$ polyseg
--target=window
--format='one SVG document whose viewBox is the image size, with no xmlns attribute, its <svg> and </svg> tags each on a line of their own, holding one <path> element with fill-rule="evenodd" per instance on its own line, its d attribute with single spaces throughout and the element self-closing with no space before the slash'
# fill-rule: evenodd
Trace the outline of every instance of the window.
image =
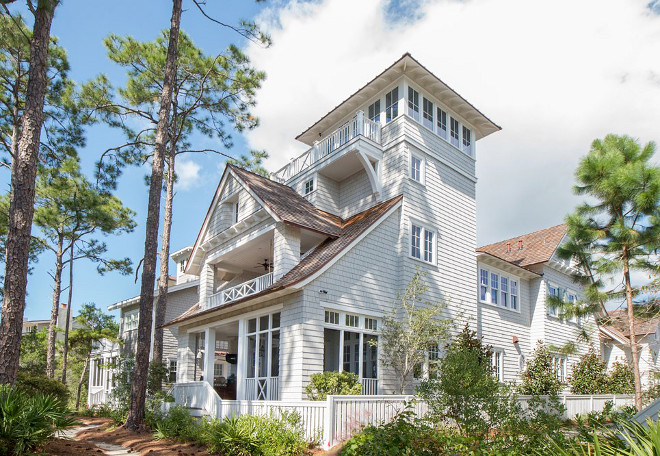
<svg viewBox="0 0 660 456">
<path fill-rule="evenodd" d="M 491 360 L 492 374 L 498 381 L 503 382 L 503 352 L 501 351 L 494 350 L 491 356 Z"/>
<path fill-rule="evenodd" d="M 326 309 L 325 314 L 325 322 L 331 324 L 339 324 L 339 314 L 338 312 L 328 311 Z"/>
<path fill-rule="evenodd" d="M 372 318 L 369 318 L 365 317 L 365 329 L 377 331 L 377 320 Z"/>
<path fill-rule="evenodd" d="M 410 86 L 408 89 L 408 114 L 414 119 L 419 122 L 420 121 L 419 100 L 419 93 Z"/>
<path fill-rule="evenodd" d="M 434 254 L 435 232 L 431 230 L 413 223 L 411 226 L 411 249 L 410 253 L 412 257 L 429 263 L 435 263 Z M 422 238 L 423 240 L 423 246 L 422 243 Z"/>
<path fill-rule="evenodd" d="M 468 154 L 469 155 L 471 155 L 471 130 L 470 130 L 464 126 L 462 128 L 462 135 L 463 133 L 462 140 L 462 150 Z"/>
<path fill-rule="evenodd" d="M 518 279 L 484 268 L 479 268 L 479 298 L 481 302 L 497 305 L 504 308 L 519 311 L 519 284 Z"/>
<path fill-rule="evenodd" d="M 422 123 L 427 129 L 433 130 L 433 103 L 429 100 L 423 96 L 423 114 Z"/>
<path fill-rule="evenodd" d="M 247 321 L 247 333 L 245 337 L 247 350 L 246 362 L 247 366 L 246 373 L 246 378 L 256 379 L 250 383 L 251 387 L 246 391 L 247 399 L 260 400 L 277 399 L 278 392 L 269 390 L 271 384 L 268 377 L 279 377 L 280 337 L 280 312 L 269 315 L 264 315 L 258 318 L 252 318 Z"/>
<path fill-rule="evenodd" d="M 375 122 L 380 122 L 380 100 L 376 100 L 375 102 L 371 104 L 368 108 L 368 115 L 369 119 Z"/>
<path fill-rule="evenodd" d="M 457 120 L 452 117 L 450 117 L 450 143 L 456 147 L 458 148 L 459 146 L 459 124 L 458 120 Z"/>
<path fill-rule="evenodd" d="M 410 157 L 410 178 L 418 182 L 423 183 L 424 175 L 424 158 L 411 152 Z"/>
<path fill-rule="evenodd" d="M 436 116 L 436 120 L 437 134 L 446 140 L 447 138 L 447 113 L 443 110 L 437 107 Z"/>
<path fill-rule="evenodd" d="M 123 319 L 123 328 L 124 332 L 132 331 L 138 329 L 139 317 L 139 311 L 138 309 L 125 313 Z"/>
<path fill-rule="evenodd" d="M 557 307 L 552 306 L 549 299 L 546 301 L 547 315 L 555 317 L 559 316 L 558 315 L 558 311 Z M 548 295 L 551 297 L 559 297 L 559 288 L 556 286 L 552 284 L 548 284 Z"/>
<path fill-rule="evenodd" d="M 398 87 L 394 87 L 391 91 L 387 93 L 385 97 L 386 115 L 386 124 L 393 120 L 398 116 L 398 102 L 399 96 L 398 91 Z"/>
<path fill-rule="evenodd" d="M 173 383 L 177 382 L 176 381 L 177 364 L 177 360 L 169 360 L 168 367 L 168 382 Z"/>
<path fill-rule="evenodd" d="M 215 343 L 215 350 L 221 350 L 225 351 L 229 350 L 229 341 L 225 340 L 216 340 Z"/>
<path fill-rule="evenodd" d="M 566 373 L 566 358 L 559 356 L 552 356 L 552 368 L 557 378 L 560 382 L 564 382 Z"/>
<path fill-rule="evenodd" d="M 239 221 L 240 209 L 240 201 L 239 203 L 238 201 L 234 203 L 233 209 L 234 223 L 236 223 Z"/>
<path fill-rule="evenodd" d="M 219 377 L 224 376 L 224 364 L 219 363 L 215 363 L 217 364 L 214 364 L 214 377 Z"/>
<path fill-rule="evenodd" d="M 314 180 L 313 178 L 304 182 L 303 187 L 303 194 L 306 195 L 310 194 L 313 190 L 314 192 Z"/>
<path fill-rule="evenodd" d="M 345 318 L 345 322 L 346 326 L 351 327 L 358 327 L 359 325 L 359 317 L 355 315 L 346 314 Z"/>
</svg>

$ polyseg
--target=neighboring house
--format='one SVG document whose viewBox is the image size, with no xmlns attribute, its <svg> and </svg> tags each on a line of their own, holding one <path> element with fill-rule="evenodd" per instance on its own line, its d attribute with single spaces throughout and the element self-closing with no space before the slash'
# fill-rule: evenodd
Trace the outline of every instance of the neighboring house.
<svg viewBox="0 0 660 456">
<path fill-rule="evenodd" d="M 635 322 L 635 333 L 637 342 L 640 348 L 639 365 L 642 385 L 646 387 L 658 383 L 658 377 L 660 364 L 658 357 L 660 350 L 660 316 L 656 315 L 652 317 L 637 316 Z M 601 342 L 600 347 L 602 358 L 607 362 L 608 370 L 617 362 L 632 362 L 629 337 L 630 333 L 626 309 L 608 311 L 608 315 L 600 329 Z"/>
<path fill-rule="evenodd" d="M 56 340 L 64 340 L 64 331 L 66 326 L 67 304 L 65 303 L 61 303 L 56 324 Z M 47 330 L 50 324 L 50 320 L 27 320 L 23 319 L 22 334 L 33 331 L 40 331 L 45 329 Z M 69 320 L 70 321 L 69 328 L 73 329 L 78 326 L 74 319 L 72 313 Z"/>
<path fill-rule="evenodd" d="M 206 380 L 223 399 L 272 400 L 301 400 L 312 373 L 347 370 L 358 375 L 365 394 L 394 394 L 396 382 L 375 345 L 384 316 L 394 310 L 398 296 L 418 270 L 425 273 L 428 300 L 447 302 L 446 317 L 453 319 L 457 331 L 467 322 L 497 349 L 493 361 L 501 380 L 515 380 L 538 339 L 558 347 L 575 340 L 579 325 L 547 314 L 546 294 L 557 293 L 570 299 L 581 291 L 570 281 L 571 266 L 555 257 L 556 248 L 566 233 L 562 226 L 476 249 L 476 142 L 501 128 L 411 57 L 408 53 L 295 138 L 310 148 L 267 179 L 234 166 L 225 169 L 193 247 L 179 256 L 177 278 L 184 277 L 196 285 L 184 289 L 188 298 L 169 308 L 166 328 L 177 340 L 176 381 L 180 383 Z M 130 347 L 136 327 L 137 298 L 112 305 L 122 311 L 122 337 Z M 557 356 L 556 367 L 559 376 L 567 377 L 572 360 Z"/>
</svg>

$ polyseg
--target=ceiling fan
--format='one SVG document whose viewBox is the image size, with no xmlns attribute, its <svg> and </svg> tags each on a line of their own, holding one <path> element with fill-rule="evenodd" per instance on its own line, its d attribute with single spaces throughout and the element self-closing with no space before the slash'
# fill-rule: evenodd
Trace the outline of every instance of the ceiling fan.
<svg viewBox="0 0 660 456">
<path fill-rule="evenodd" d="M 271 271 L 273 267 L 273 263 L 269 261 L 270 260 L 266 258 L 263 263 L 257 263 L 257 265 L 264 267 L 264 270 L 268 272 L 270 272 Z"/>
</svg>

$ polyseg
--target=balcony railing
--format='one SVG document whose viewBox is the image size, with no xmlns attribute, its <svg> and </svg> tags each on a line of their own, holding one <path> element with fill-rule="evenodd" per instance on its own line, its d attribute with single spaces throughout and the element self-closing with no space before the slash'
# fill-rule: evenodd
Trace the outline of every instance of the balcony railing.
<svg viewBox="0 0 660 456">
<path fill-rule="evenodd" d="M 269 287 L 273 284 L 273 274 L 272 272 L 247 281 L 235 286 L 226 289 L 212 295 L 208 299 L 207 308 L 211 308 L 218 307 L 237 300 L 260 292 Z"/>
<path fill-rule="evenodd" d="M 353 139 L 359 136 L 363 136 L 379 144 L 381 143 L 381 128 L 380 123 L 371 120 L 365 117 L 363 111 L 358 111 L 354 117 L 327 136 L 320 141 L 314 143 L 314 146 L 271 175 L 273 179 L 283 183 L 302 171 L 310 167 L 314 164 L 335 151 Z"/>
</svg>

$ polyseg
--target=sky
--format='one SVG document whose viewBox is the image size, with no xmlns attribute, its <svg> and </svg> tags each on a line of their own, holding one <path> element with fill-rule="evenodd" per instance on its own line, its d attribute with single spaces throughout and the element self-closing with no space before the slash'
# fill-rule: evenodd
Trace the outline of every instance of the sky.
<svg viewBox="0 0 660 456">
<path fill-rule="evenodd" d="M 266 49 L 249 42 L 201 17 L 190 0 L 185 0 L 182 27 L 207 54 L 218 54 L 231 42 L 243 47 L 255 67 L 267 73 L 253 112 L 260 120 L 259 128 L 234 137 L 233 155 L 252 149 L 265 149 L 271 154 L 266 167 L 274 171 L 307 148 L 293 138 L 407 52 L 503 128 L 477 143 L 477 196 L 478 244 L 484 244 L 561 223 L 579 201 L 572 193 L 573 173 L 580 158 L 588 152 L 592 140 L 610 133 L 627 134 L 644 143 L 660 139 L 660 2 L 644 0 L 466 0 L 380 0 L 268 1 L 260 4 L 245 0 L 207 2 L 210 14 L 232 24 L 241 18 L 256 20 L 272 37 L 273 45 Z M 101 40 L 111 32 L 151 41 L 169 24 L 170 2 L 153 0 L 100 2 L 64 0 L 54 17 L 53 32 L 68 51 L 72 78 L 81 82 L 103 72 L 117 85 L 123 84 L 123 70 L 108 60 Z M 194 155 L 179 161 L 172 239 L 172 250 L 193 244 L 225 164 L 221 157 Z M 77 263 L 74 287 L 74 311 L 88 301 L 103 307 L 140 293 L 135 278 L 109 273 L 101 278 L 91 264 Z M 111 255 L 139 260 L 143 251 L 147 190 L 144 184 L 145 168 L 126 169 L 116 194 L 138 214 L 136 232 L 107 240 Z M 29 279 L 26 319 L 49 318 L 52 289 L 52 258 L 43 255 Z M 100 152 L 122 140 L 118 133 L 97 126 L 89 130 L 88 146 L 81 153 L 85 169 L 91 172 Z"/>
</svg>

